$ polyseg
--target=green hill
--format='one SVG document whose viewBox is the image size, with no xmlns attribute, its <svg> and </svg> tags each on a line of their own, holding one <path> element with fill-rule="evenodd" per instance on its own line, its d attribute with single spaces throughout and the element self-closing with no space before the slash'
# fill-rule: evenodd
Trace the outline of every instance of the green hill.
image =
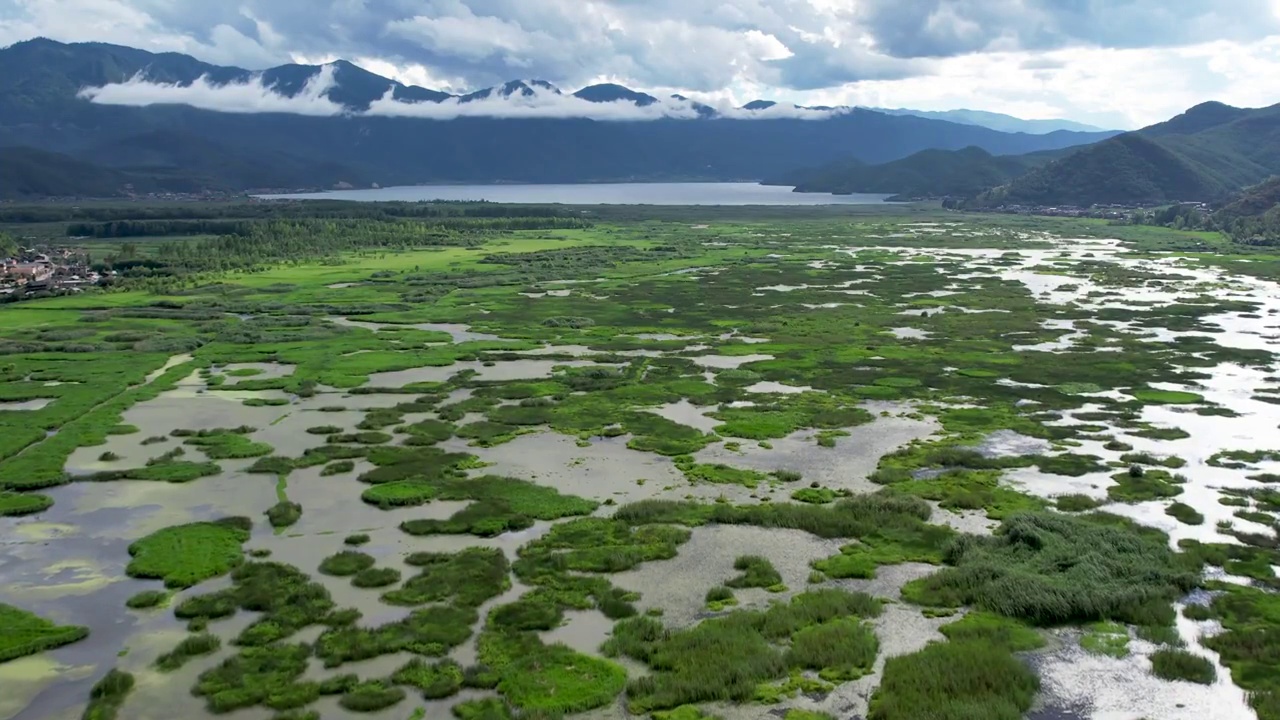
<svg viewBox="0 0 1280 720">
<path fill-rule="evenodd" d="M 51 196 L 73 196 L 110 197 L 124 195 L 134 179 L 126 174 L 74 159 L 65 155 L 23 147 L 0 147 L 0 199 L 15 199 Z"/>
<path fill-rule="evenodd" d="M 1213 214 L 1214 223 L 1236 241 L 1262 245 L 1280 245 L 1280 175 L 1245 190 Z"/>
<path fill-rule="evenodd" d="M 1033 170 L 1005 185 L 989 191 L 978 197 L 981 205 L 1013 204 L 1089 206 L 1095 204 L 1151 204 L 1192 200 L 1208 200 L 1222 196 L 1229 188 L 1213 178 L 1202 168 L 1155 141 L 1134 133 L 1130 133 L 1095 144 Z"/>
<path fill-rule="evenodd" d="M 1047 157 L 1039 155 L 994 156 L 977 146 L 954 151 L 932 149 L 919 152 L 902 159 L 877 165 L 870 165 L 849 159 L 812 169 L 798 171 L 770 180 L 765 184 L 796 185 L 795 192 L 819 192 L 840 194 L 861 193 L 887 193 L 906 198 L 949 196 L 971 196 L 1024 174 L 1028 168 L 1047 161 Z"/>
<path fill-rule="evenodd" d="M 1280 105 L 1257 109 L 1236 108 L 1217 103 L 1205 103 L 1165 122 L 1070 151 L 1059 159 L 978 196 L 972 205 L 986 207 L 1014 204 L 1035 205 L 1154 204 L 1187 201 L 1216 201 L 1280 171 Z"/>
</svg>

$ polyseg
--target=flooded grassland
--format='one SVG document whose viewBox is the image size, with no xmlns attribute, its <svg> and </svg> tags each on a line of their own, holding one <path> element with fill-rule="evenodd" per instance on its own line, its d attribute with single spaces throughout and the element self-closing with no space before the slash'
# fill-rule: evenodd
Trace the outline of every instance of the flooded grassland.
<svg viewBox="0 0 1280 720">
<path fill-rule="evenodd" d="M 1129 242 L 968 218 L 963 222 L 652 223 L 530 235 L 507 233 L 472 258 L 409 253 L 370 272 L 355 260 L 330 273 L 286 267 L 122 303 L 91 295 L 25 303 L 0 371 L 0 720 L 205 718 L 549 718 L 921 718 L 1085 718 L 1098 720 L 1280 718 L 1280 440 L 1280 286 L 1267 278 L 1273 258 L 1149 251 L 1170 239 Z"/>
</svg>

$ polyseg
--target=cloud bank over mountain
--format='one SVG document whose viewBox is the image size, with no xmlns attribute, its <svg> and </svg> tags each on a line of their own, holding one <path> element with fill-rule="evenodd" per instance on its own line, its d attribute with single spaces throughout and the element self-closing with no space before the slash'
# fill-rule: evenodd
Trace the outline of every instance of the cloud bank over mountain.
<svg viewBox="0 0 1280 720">
<path fill-rule="evenodd" d="M 811 109 L 782 104 L 746 109 L 724 102 L 708 105 L 677 97 L 653 98 L 642 104 L 631 100 L 593 101 L 562 93 L 553 87 L 537 83 L 509 85 L 468 96 L 453 97 L 437 102 L 411 102 L 396 98 L 393 87 L 363 110 L 354 110 L 332 100 L 328 95 L 338 84 L 335 64 L 324 64 L 296 94 L 284 94 L 258 74 L 243 82 L 213 83 L 204 75 L 189 84 L 154 82 L 140 74 L 124 82 L 81 89 L 79 96 L 97 104 L 142 107 L 157 105 L 183 105 L 205 110 L 234 113 L 282 113 L 315 116 L 353 115 L 448 120 L 474 117 L 497 118 L 577 118 L 604 121 L 647 121 L 663 119 L 695 120 L 713 112 L 718 117 L 744 120 L 785 118 L 822 120 L 848 109 Z"/>
<path fill-rule="evenodd" d="M 1105 126 L 1146 124 L 1212 98 L 1244 106 L 1275 102 L 1275 88 L 1257 80 L 1280 72 L 1280 0 L 737 0 L 238 0 L 234 3 L 180 2 L 173 0 L 0 0 L 0 46 L 40 35 L 63 41 L 101 41 L 190 54 L 208 62 L 260 69 L 291 62 L 318 64 L 343 57 L 409 84 L 460 92 L 520 77 L 539 77 L 569 88 L 606 81 L 682 94 L 706 103 L 724 100 L 740 105 L 755 97 L 784 97 L 800 105 L 862 105 L 944 110 L 966 107 L 1037 118 L 1064 117 Z"/>
</svg>

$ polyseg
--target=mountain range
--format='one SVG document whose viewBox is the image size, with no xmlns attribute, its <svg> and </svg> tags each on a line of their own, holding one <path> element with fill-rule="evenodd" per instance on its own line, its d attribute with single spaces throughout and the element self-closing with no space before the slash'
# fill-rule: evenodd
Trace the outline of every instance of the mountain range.
<svg viewBox="0 0 1280 720">
<path fill-rule="evenodd" d="M 908 109 L 869 108 L 879 112 L 895 115 L 910 115 L 985 127 L 1006 132 L 1020 132 L 1040 134 L 1063 130 L 1081 132 L 1106 132 L 1104 128 L 1063 119 L 1023 119 L 1005 114 L 969 109 L 959 109 L 944 111 L 927 111 Z"/>
<path fill-rule="evenodd" d="M 326 65 L 284 65 L 259 72 L 207 64 L 189 56 L 97 43 L 67 44 L 36 38 L 0 50 L 0 142 L 8 168 L 1 193 L 10 196 L 77 195 L 85 186 L 183 191 L 411 184 L 438 182 L 573 182 L 669 180 L 759 180 L 843 156 L 868 165 L 896 161 L 924 150 L 979 148 L 992 155 L 1013 155 L 1092 144 L 1115 133 L 1057 130 L 1046 133 L 1004 132 L 973 124 L 854 108 L 802 108 L 760 100 L 741 107 L 721 107 L 604 84 L 565 93 L 543 81 L 520 80 L 462 95 L 406 85 L 340 60 Z M 31 178 L 16 168 L 40 165 L 45 169 Z M 57 192 L 58 169 L 68 175 L 65 192 Z"/>
<path fill-rule="evenodd" d="M 927 151 L 886 163 L 872 164 L 846 159 L 771 177 L 767 182 L 797 186 L 801 192 L 885 192 L 910 197 L 953 196 L 967 198 L 969 208 L 1009 205 L 1064 205 L 1085 207 L 1096 204 L 1146 205 L 1187 201 L 1216 202 L 1280 172 L 1280 105 L 1249 110 L 1209 101 L 1167 121 L 1080 147 L 997 157 L 978 148 Z"/>
</svg>

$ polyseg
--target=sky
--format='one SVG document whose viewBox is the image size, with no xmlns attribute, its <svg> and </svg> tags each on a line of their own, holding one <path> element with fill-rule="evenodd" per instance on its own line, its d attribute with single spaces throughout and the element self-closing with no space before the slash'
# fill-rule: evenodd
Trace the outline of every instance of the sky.
<svg viewBox="0 0 1280 720">
<path fill-rule="evenodd" d="M 104 41 L 155 51 L 180 51 L 211 63 L 261 69 L 288 62 L 326 63 L 340 57 L 404 83 L 460 93 L 519 78 L 539 78 L 570 90 L 598 82 L 614 82 L 661 96 L 678 93 L 724 108 L 763 98 L 804 105 L 853 105 L 930 110 L 972 108 L 1031 118 L 1062 118 L 1124 130 L 1158 122 L 1208 99 L 1251 108 L 1280 102 L 1280 0 L 217 0 L 0 0 L 0 47 L 40 35 L 65 42 Z M 303 111 L 328 112 L 320 95 Z M 419 110 L 391 106 L 386 112 L 407 113 Z"/>
</svg>

